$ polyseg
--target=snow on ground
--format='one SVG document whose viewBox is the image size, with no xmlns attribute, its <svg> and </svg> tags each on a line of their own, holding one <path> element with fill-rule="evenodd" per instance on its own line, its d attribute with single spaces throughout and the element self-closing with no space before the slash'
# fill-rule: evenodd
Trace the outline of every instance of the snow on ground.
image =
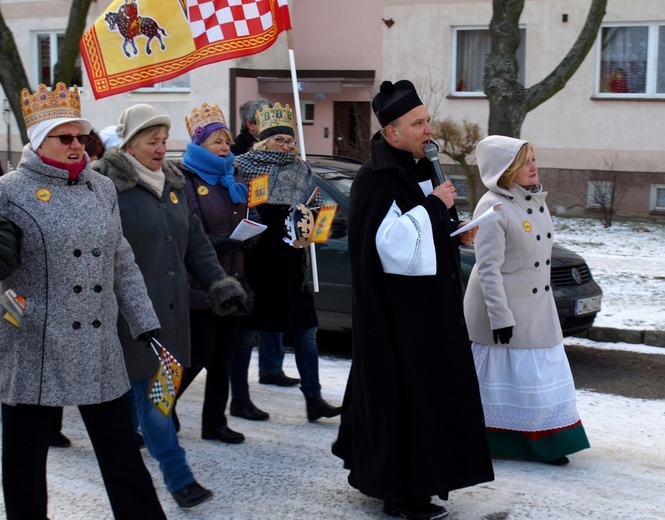
<svg viewBox="0 0 665 520">
<path fill-rule="evenodd" d="M 603 291 L 602 307 L 593 326 L 643 330 L 665 330 L 665 223 L 635 221 L 614 223 L 610 228 L 604 228 L 599 220 L 584 218 L 571 218 L 553 217 L 555 229 L 555 242 L 583 256 L 590 268 L 593 276 Z"/>
<path fill-rule="evenodd" d="M 200 375 L 179 402 L 178 411 L 182 426 L 180 438 L 197 479 L 216 493 L 211 501 L 190 510 L 180 510 L 164 487 L 157 464 L 145 451 L 144 456 L 167 516 L 172 520 L 254 520 L 266 518 L 280 520 L 342 520 L 355 519 L 381 520 L 389 518 L 381 513 L 381 502 L 362 495 L 346 483 L 347 474 L 340 461 L 329 452 L 340 422 L 337 418 L 310 424 L 306 421 L 304 399 L 297 388 L 281 388 L 257 384 L 256 352 L 250 368 L 250 384 L 253 401 L 272 415 L 268 422 L 251 422 L 229 416 L 229 426 L 246 434 L 247 441 L 239 446 L 201 440 L 199 430 L 204 374 Z M 664 518 L 665 502 L 662 485 L 665 480 L 665 409 L 663 400 L 650 401 L 584 391 L 578 391 L 578 405 L 592 448 L 570 456 L 571 464 L 562 467 L 530 462 L 495 460 L 495 481 L 452 492 L 446 506 L 452 520 L 624 520 L 656 520 Z M 93 452 L 76 409 L 68 406 L 65 410 L 64 431 L 74 442 L 71 448 L 50 450 L 48 470 L 50 520 L 108 520 L 112 518 Z M 320 367 L 324 398 L 335 404 L 341 402 L 350 365 L 348 360 L 321 357 Z M 285 371 L 290 375 L 296 374 L 294 356 L 288 353 L 285 362 Z M 4 506 L 0 495 L 0 512 Z"/>
<path fill-rule="evenodd" d="M 297 388 L 281 388 L 257 384 L 256 352 L 250 368 L 251 393 L 256 404 L 271 414 L 270 421 L 256 423 L 230 417 L 229 426 L 246 434 L 247 442 L 236 446 L 201 440 L 199 429 L 204 373 L 199 376 L 179 403 L 178 412 L 183 427 L 180 437 L 198 481 L 215 492 L 214 500 L 187 511 L 179 510 L 165 488 L 156 462 L 144 453 L 168 519 L 206 520 L 305 519 L 384 519 L 379 501 L 366 497 L 349 487 L 340 460 L 331 455 L 330 446 L 337 434 L 338 418 L 307 424 L 303 397 Z M 495 461 L 495 481 L 453 492 L 446 504 L 452 520 L 624 520 L 656 520 L 665 518 L 665 495 L 662 490 L 665 475 L 665 401 L 637 399 L 578 390 L 578 407 L 592 447 L 572 456 L 569 466 L 555 467 L 537 463 L 502 460 Z M 584 256 L 603 292 L 603 307 L 594 325 L 614 328 L 665 329 L 665 226 L 651 223 L 617 223 L 607 230 L 596 220 L 554 217 L 556 241 Z M 49 513 L 51 520 L 111 520 L 112 516 L 91 447 L 76 408 L 66 407 L 63 432 L 75 443 L 71 449 L 52 449 L 48 457 Z M 350 365 L 348 360 L 321 357 L 320 370 L 324 397 L 335 405 L 341 403 Z M 578 338 L 568 338 L 572 343 L 595 348 L 630 350 L 644 353 L 665 355 L 663 348 L 640 345 L 600 343 Z M 286 354 L 285 369 L 289 375 L 297 374 L 293 354 Z M 0 494 L 0 512 L 5 508 Z"/>
</svg>

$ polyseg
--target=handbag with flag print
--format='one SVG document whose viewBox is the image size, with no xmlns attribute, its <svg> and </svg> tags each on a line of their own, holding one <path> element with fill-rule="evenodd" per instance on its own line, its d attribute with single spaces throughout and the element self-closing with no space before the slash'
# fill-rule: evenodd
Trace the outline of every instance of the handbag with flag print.
<svg viewBox="0 0 665 520">
<path fill-rule="evenodd" d="M 148 388 L 148 398 L 164 415 L 168 417 L 175 403 L 176 398 L 181 382 L 184 369 L 181 365 L 156 338 L 152 337 L 150 344 L 151 348 L 160 361 L 156 372 Z"/>
</svg>

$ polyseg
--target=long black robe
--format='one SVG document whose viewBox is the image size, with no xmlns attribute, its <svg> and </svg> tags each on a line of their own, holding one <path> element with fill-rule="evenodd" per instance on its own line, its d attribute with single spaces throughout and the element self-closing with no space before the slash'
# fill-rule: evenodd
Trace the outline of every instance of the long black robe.
<svg viewBox="0 0 665 520">
<path fill-rule="evenodd" d="M 345 395 L 339 435 L 333 446 L 333 453 L 343 459 L 349 474 L 350 484 L 369 496 L 390 501 L 404 500 L 408 496 L 439 496 L 446 499 L 449 491 L 494 479 L 474 363 L 464 320 L 460 279 L 458 243 L 451 235 L 450 214 L 443 203 L 433 195 L 426 198 L 418 182 L 430 173 L 426 159 L 415 163 L 411 154 L 397 150 L 376 133 L 371 142 L 371 158 L 359 171 L 351 190 L 349 220 L 349 244 L 353 289 L 353 361 Z M 431 276 L 407 276 L 384 274 L 375 243 L 377 230 L 394 200 L 403 214 L 419 205 L 425 207 L 432 221 L 438 274 Z"/>
</svg>

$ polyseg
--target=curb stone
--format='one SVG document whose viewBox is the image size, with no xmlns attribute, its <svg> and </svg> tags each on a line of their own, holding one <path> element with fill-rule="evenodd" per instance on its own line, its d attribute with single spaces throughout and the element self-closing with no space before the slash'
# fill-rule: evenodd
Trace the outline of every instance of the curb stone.
<svg viewBox="0 0 665 520">
<path fill-rule="evenodd" d="M 581 334 L 581 337 L 585 337 L 593 341 L 612 342 L 622 342 L 634 344 L 641 344 L 659 347 L 665 347 L 665 330 L 641 330 L 619 329 L 604 327 L 593 327 L 585 333 Z"/>
</svg>

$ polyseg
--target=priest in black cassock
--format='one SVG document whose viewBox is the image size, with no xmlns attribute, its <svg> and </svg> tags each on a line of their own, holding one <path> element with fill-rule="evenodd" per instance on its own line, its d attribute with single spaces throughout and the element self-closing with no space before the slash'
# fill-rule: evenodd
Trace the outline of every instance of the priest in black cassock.
<svg viewBox="0 0 665 520">
<path fill-rule="evenodd" d="M 451 233 L 461 225 L 454 210 L 455 188 L 449 181 L 438 185 L 424 151 L 431 138 L 430 116 L 411 82 L 402 79 L 394 84 L 385 80 L 371 104 L 382 127 L 371 139 L 371 157 L 359 170 L 351 190 L 348 229 L 353 291 L 353 359 L 343 405 L 340 429 L 333 451 L 350 471 L 348 482 L 364 494 L 383 500 L 385 513 L 410 519 L 438 519 L 447 515 L 446 509 L 431 500 L 433 496 L 447 501 L 449 491 L 493 480 L 494 476 L 486 435 L 478 384 L 464 318 L 458 243 L 472 243 L 477 228 L 452 238 Z"/>
</svg>

